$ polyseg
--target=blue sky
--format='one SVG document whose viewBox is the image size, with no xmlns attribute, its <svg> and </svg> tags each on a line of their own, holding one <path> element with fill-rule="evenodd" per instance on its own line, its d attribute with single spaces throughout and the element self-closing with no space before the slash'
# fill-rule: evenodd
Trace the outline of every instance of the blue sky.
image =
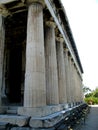
<svg viewBox="0 0 98 130">
<path fill-rule="evenodd" d="M 79 54 L 84 71 L 83 78 L 83 82 L 85 86 L 89 87 L 93 90 L 94 89 L 98 86 L 98 0 L 62 0 L 62 2 L 65 8 L 69 21 L 71 29 L 73 33 L 74 38 Z"/>
</svg>

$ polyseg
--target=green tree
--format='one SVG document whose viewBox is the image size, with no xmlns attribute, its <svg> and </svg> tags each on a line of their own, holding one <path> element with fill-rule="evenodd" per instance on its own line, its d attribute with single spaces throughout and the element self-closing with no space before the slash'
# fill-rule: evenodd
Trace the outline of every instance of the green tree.
<svg viewBox="0 0 98 130">
<path fill-rule="evenodd" d="M 91 89 L 89 87 L 83 86 L 83 93 L 85 94 L 91 92 Z"/>
<path fill-rule="evenodd" d="M 85 96 L 85 98 L 92 97 L 93 96 L 93 92 L 89 93 L 88 92 Z"/>
<path fill-rule="evenodd" d="M 98 89 L 97 87 L 93 93 L 93 96 L 97 98 L 98 98 Z"/>
<path fill-rule="evenodd" d="M 84 99 L 86 103 L 91 104 L 98 104 L 98 88 L 95 89 L 95 90 L 90 93 L 85 94 L 85 99 Z"/>
</svg>

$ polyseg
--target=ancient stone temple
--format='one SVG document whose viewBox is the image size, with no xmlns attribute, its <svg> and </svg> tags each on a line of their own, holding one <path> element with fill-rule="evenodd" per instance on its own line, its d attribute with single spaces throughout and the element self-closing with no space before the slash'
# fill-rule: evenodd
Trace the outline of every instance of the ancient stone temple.
<svg viewBox="0 0 98 130">
<path fill-rule="evenodd" d="M 11 123 L 11 119 L 16 119 L 19 120 L 14 123 L 19 126 L 23 126 L 27 125 L 25 121 L 29 120 L 29 124 L 32 128 L 43 127 L 51 127 L 62 119 L 60 116 L 63 110 L 66 110 L 75 106 L 83 104 L 82 85 L 82 75 L 83 71 L 76 46 L 73 37 L 64 8 L 60 0 L 0 0 L 0 114 L 1 112 L 0 123 L 6 120 L 3 114 L 7 114 L 7 123 Z M 56 115 L 58 117 L 51 122 L 47 119 L 53 119 Z M 15 116 L 14 118 L 11 116 Z"/>
</svg>

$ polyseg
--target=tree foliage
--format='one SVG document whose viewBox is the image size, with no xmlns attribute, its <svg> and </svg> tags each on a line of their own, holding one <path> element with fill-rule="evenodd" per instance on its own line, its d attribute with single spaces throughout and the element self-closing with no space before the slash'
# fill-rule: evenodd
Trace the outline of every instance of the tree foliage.
<svg viewBox="0 0 98 130">
<path fill-rule="evenodd" d="M 97 87 L 93 93 L 93 96 L 97 98 L 98 98 L 98 89 Z"/>
<path fill-rule="evenodd" d="M 91 93 L 87 93 L 85 96 L 85 100 L 84 98 L 85 102 L 87 102 L 89 104 L 98 104 L 98 88 L 94 89 L 96 90 L 89 92 Z"/>
<path fill-rule="evenodd" d="M 89 87 L 83 86 L 83 93 L 85 94 L 92 91 L 91 90 Z"/>
</svg>

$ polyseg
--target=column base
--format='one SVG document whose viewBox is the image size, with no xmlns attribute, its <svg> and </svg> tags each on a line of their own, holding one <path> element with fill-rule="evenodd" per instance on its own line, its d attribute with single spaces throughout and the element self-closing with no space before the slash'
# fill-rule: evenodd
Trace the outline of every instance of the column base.
<svg viewBox="0 0 98 130">
<path fill-rule="evenodd" d="M 36 117 L 41 117 L 49 115 L 54 113 L 57 112 L 64 110 L 68 108 L 68 104 L 61 104 L 59 105 L 55 105 L 40 107 L 35 108 L 25 107 L 19 107 L 18 110 L 18 115 L 24 115 Z"/>
<path fill-rule="evenodd" d="M 71 108 L 75 106 L 73 102 L 72 103 L 68 103 L 68 107 Z"/>
<path fill-rule="evenodd" d="M 7 112 L 5 111 L 9 108 L 6 106 L 1 106 L 0 109 L 0 114 L 3 114 Z"/>
</svg>

